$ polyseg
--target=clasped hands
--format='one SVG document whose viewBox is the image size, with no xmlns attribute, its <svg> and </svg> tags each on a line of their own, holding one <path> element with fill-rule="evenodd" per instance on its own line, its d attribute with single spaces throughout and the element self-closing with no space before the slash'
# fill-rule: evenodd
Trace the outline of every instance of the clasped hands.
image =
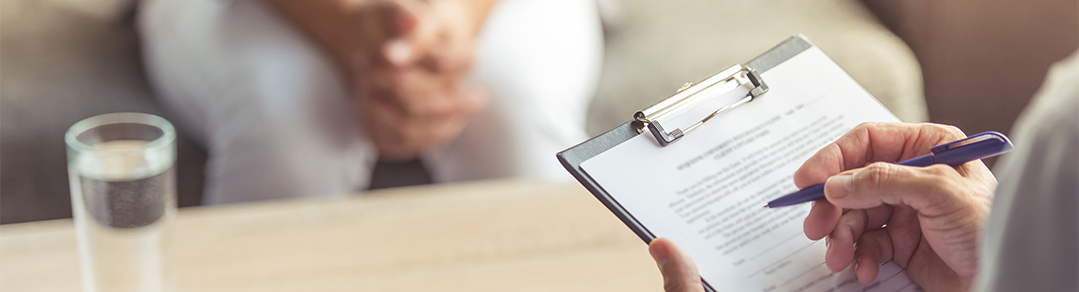
<svg viewBox="0 0 1079 292">
<path fill-rule="evenodd" d="M 457 136 L 465 126 L 469 117 L 484 105 L 485 95 L 479 88 L 468 86 L 464 81 L 473 59 L 474 38 L 484 16 L 475 16 L 463 1 L 453 0 L 419 1 L 398 0 L 394 1 L 366 1 L 351 10 L 355 31 L 358 35 L 356 46 L 338 58 L 349 62 L 344 65 L 353 86 L 354 103 L 364 130 L 378 150 L 380 158 L 393 161 L 411 159 L 432 146 Z"/>
<path fill-rule="evenodd" d="M 954 168 L 946 165 L 923 167 L 900 166 L 893 163 L 929 153 L 931 147 L 964 138 L 965 134 L 955 127 L 933 124 L 867 123 L 858 126 L 808 159 L 793 177 L 799 189 L 824 182 L 826 199 L 815 202 L 804 223 L 805 235 L 812 240 L 826 239 L 825 265 L 834 272 L 852 266 L 860 284 L 870 284 L 876 278 L 880 263 L 892 261 L 906 270 L 909 277 L 925 291 L 968 291 L 979 269 L 979 250 L 996 182 L 991 172 L 979 159 Z M 661 270 L 666 291 L 703 291 L 696 265 L 686 252 L 667 239 L 659 238 L 650 243 L 649 250 Z"/>
</svg>

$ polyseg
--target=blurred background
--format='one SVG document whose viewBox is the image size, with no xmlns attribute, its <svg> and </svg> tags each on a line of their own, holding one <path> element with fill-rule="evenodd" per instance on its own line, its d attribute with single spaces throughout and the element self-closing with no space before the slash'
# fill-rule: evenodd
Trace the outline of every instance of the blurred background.
<svg viewBox="0 0 1079 292">
<path fill-rule="evenodd" d="M 601 78 L 588 115 L 587 130 L 592 136 L 628 120 L 633 112 L 671 94 L 685 82 L 695 81 L 735 63 L 744 62 L 794 34 L 803 33 L 904 121 L 927 121 L 957 125 L 969 134 L 990 130 L 1006 132 L 1038 88 L 1051 64 L 1079 48 L 1079 0 L 964 0 L 942 1 L 914 0 L 725 1 L 705 0 L 600 0 L 605 23 L 605 56 Z M 0 0 L 0 224 L 71 217 L 63 134 L 75 121 L 102 113 L 132 111 L 171 116 L 156 103 L 143 71 L 131 2 L 124 0 Z M 182 135 L 179 142 L 178 185 L 180 207 L 200 205 L 206 151 Z M 420 162 L 396 163 L 381 163 L 376 167 L 372 188 L 427 182 Z"/>
</svg>

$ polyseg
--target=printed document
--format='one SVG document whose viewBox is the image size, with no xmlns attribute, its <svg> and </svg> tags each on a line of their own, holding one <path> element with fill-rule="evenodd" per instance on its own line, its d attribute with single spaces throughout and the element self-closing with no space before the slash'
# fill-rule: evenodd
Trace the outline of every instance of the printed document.
<svg viewBox="0 0 1079 292">
<path fill-rule="evenodd" d="M 808 240 L 803 232 L 803 221 L 810 209 L 810 204 L 774 209 L 762 208 L 768 201 L 797 190 L 793 182 L 793 173 L 814 153 L 862 122 L 899 122 L 894 116 L 815 46 L 761 74 L 771 90 L 754 101 L 721 114 L 667 147 L 660 146 L 652 135 L 646 132 L 582 163 L 585 173 L 597 182 L 621 206 L 655 236 L 670 238 L 692 255 L 704 280 L 718 291 L 757 291 L 768 292 L 811 291 L 920 291 L 899 267 L 890 262 L 882 265 L 876 282 L 869 286 L 859 285 L 850 268 L 833 275 L 824 264 L 825 242 Z M 697 110 L 708 112 L 743 97 L 749 88 L 722 94 Z"/>
</svg>

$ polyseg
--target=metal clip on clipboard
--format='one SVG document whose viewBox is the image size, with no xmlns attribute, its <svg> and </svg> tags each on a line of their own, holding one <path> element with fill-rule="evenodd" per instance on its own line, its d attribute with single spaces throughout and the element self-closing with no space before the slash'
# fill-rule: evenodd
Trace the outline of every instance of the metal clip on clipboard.
<svg viewBox="0 0 1079 292">
<path fill-rule="evenodd" d="M 661 146 L 665 146 L 676 141 L 688 133 L 719 114 L 754 100 L 768 91 L 768 87 L 757 71 L 751 68 L 740 65 L 735 65 L 693 85 L 687 84 L 674 95 L 634 114 L 634 120 L 644 123 L 657 140 Z M 724 106 L 707 115 L 697 122 L 684 129 L 676 128 L 668 132 L 664 129 L 663 124 L 668 122 L 677 114 L 707 98 L 705 91 L 711 92 L 714 90 L 722 92 L 728 92 L 746 84 L 754 86 L 745 96 L 736 102 Z"/>
</svg>

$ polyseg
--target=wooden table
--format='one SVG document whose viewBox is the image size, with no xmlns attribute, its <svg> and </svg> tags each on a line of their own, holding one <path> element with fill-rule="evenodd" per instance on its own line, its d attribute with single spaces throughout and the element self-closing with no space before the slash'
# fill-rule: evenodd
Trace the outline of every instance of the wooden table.
<svg viewBox="0 0 1079 292">
<path fill-rule="evenodd" d="M 375 191 L 356 196 L 289 200 L 181 209 L 174 224 L 177 284 L 180 291 L 662 291 L 662 279 L 647 252 L 647 246 L 579 185 L 555 185 L 516 181 L 494 181 L 451 185 L 412 187 Z M 72 220 L 54 220 L 0 226 L 0 291 L 79 291 L 80 285 Z"/>
</svg>

